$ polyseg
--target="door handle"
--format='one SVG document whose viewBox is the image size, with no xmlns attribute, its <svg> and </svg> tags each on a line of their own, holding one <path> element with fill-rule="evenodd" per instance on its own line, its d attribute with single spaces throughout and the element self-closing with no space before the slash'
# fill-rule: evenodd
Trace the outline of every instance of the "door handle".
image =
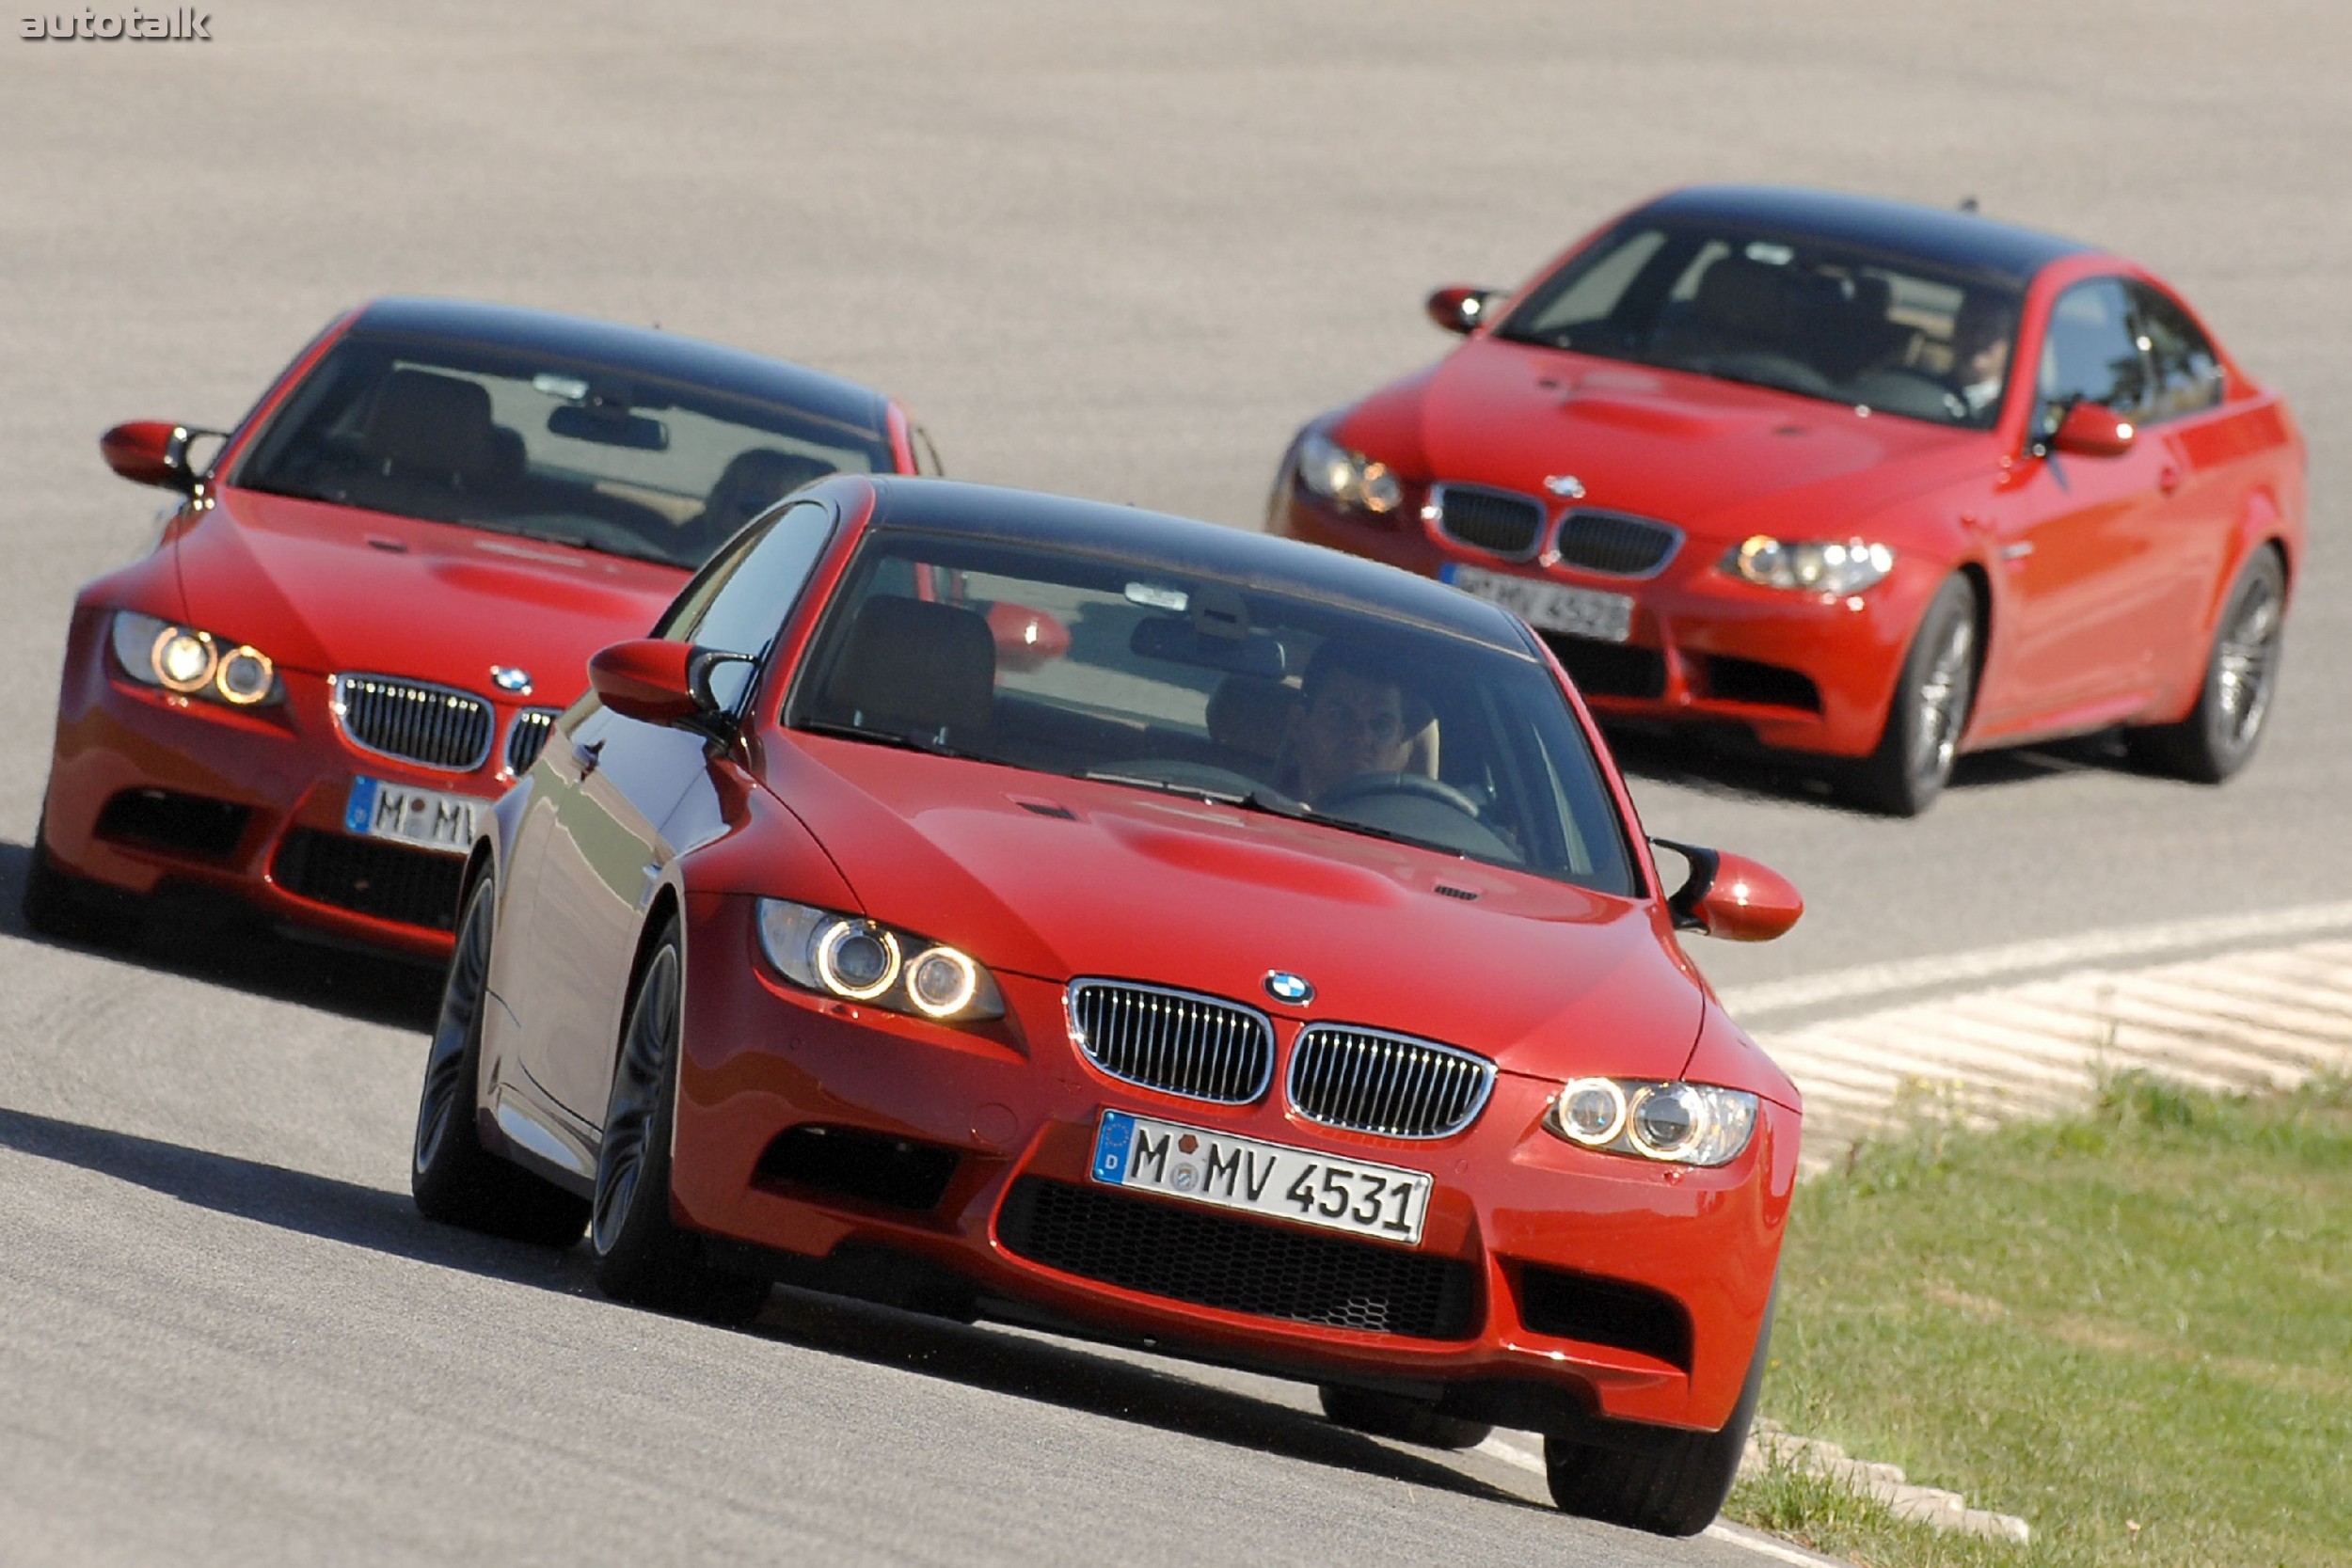
<svg viewBox="0 0 2352 1568">
<path fill-rule="evenodd" d="M 574 740 L 571 744 L 572 756 L 579 767 L 583 780 L 597 768 L 605 742 L 601 739 L 582 744 Z"/>
<path fill-rule="evenodd" d="M 2179 469 L 2175 467 L 2168 465 L 2161 469 L 2157 480 L 2158 487 L 2163 494 L 2169 496 L 2172 494 L 2179 488 L 2182 477 Z"/>
</svg>

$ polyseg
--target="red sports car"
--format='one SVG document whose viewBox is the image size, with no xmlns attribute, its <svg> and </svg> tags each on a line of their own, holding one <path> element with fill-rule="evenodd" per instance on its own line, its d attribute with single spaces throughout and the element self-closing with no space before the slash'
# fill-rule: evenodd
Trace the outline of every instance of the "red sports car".
<svg viewBox="0 0 2352 1568">
<path fill-rule="evenodd" d="M 116 472 L 185 495 L 151 555 L 81 591 L 69 632 L 50 784 L 23 902 L 35 928 L 97 935 L 149 895 L 230 893 L 290 927 L 437 958 L 450 952 L 459 879 L 479 812 L 531 763 L 554 716 L 581 693 L 591 652 L 651 626 L 697 565 L 767 504 L 801 483 L 834 471 L 911 471 L 934 465 L 923 436 L 884 395 L 795 366 L 659 332 L 486 305 L 390 298 L 338 319 L 294 361 L 199 474 L 187 451 L 207 433 L 157 422 L 118 426 L 101 445 Z"/>
<path fill-rule="evenodd" d="M 2269 712 L 2285 610 L 2305 544 L 2304 446 L 2282 401 L 2246 373 L 2166 284 L 2124 259 L 1969 214 L 1806 191 L 1737 187 L 1674 192 L 1613 220 L 1514 295 L 1451 287 L 1430 297 L 1432 316 L 1470 340 L 1444 359 L 1303 429 L 1282 466 L 1269 514 L 1272 530 L 1406 566 L 1519 611 L 1543 634 L 1603 719 L 1707 722 L 1766 746 L 1827 760 L 1862 803 L 1908 816 L 1932 801 L 1959 752 L 2123 726 L 2132 750 L 2167 771 L 2217 783 L 2248 761 Z"/>
<path fill-rule="evenodd" d="M 1554 659 L 1515 616 L 1408 574 L 1285 541 L 1115 507 L 930 481 L 841 477 L 791 498 L 712 561 L 648 639 L 605 649 L 531 772 L 484 817 L 418 1113 L 412 1187 L 428 1216 L 564 1245 L 587 1230 L 596 1278 L 619 1299 L 722 1315 L 750 1312 L 775 1278 L 1055 1327 L 1317 1381 L 1335 1419 L 1466 1443 L 1492 1420 L 1549 1433 L 1553 1492 L 1565 1508 L 1664 1531 L 1702 1528 L 1729 1485 L 1754 1403 L 1801 1123 L 1795 1089 L 1725 1016 L 1677 944 L 1678 927 L 1756 940 L 1786 929 L 1802 904 L 1763 868 L 1700 849 L 1679 892 L 1662 891 L 1621 783 Z"/>
</svg>

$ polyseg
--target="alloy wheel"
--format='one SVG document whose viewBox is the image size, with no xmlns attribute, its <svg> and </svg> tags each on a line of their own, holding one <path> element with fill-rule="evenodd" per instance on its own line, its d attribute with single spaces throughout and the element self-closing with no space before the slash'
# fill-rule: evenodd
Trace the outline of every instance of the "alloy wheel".
<svg viewBox="0 0 2352 1568">
<path fill-rule="evenodd" d="M 423 1170 L 437 1157 L 463 1103 L 471 1101 L 466 1072 L 473 1058 L 469 1047 L 478 1025 L 485 992 L 494 911 L 491 898 L 477 895 L 469 903 L 464 927 L 459 935 L 427 1060 L 412 1157 L 416 1170 Z"/>
<path fill-rule="evenodd" d="M 2264 721 L 2275 682 L 2277 648 L 2282 619 L 2278 590 L 2269 580 L 2257 578 L 2218 648 L 2216 720 L 2225 743 L 2234 749 L 2249 745 Z"/>
<path fill-rule="evenodd" d="M 599 1254 L 609 1254 L 618 1243 L 642 1179 L 658 1120 L 662 1075 L 673 1056 L 678 1031 L 676 1001 L 677 968 L 675 952 L 666 946 L 656 954 L 644 977 L 617 1065 L 596 1174 L 591 1243 Z"/>
<path fill-rule="evenodd" d="M 1938 644 L 1915 696 L 1917 711 L 1913 760 L 1914 777 L 1939 781 L 1950 773 L 1972 689 L 1975 631 L 1972 620 L 1956 618 Z"/>
</svg>

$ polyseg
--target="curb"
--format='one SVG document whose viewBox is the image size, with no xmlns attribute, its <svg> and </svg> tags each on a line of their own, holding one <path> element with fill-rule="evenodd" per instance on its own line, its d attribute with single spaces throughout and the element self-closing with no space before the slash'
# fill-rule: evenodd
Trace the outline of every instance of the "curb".
<svg viewBox="0 0 2352 1568">
<path fill-rule="evenodd" d="M 1909 1483 L 1899 1465 L 1853 1460 L 1837 1444 L 1788 1434 L 1778 1423 L 1759 1418 L 1742 1457 L 1740 1473 L 1749 1477 L 1776 1467 L 1831 1480 L 1883 1503 L 1896 1517 L 1926 1524 L 1937 1529 L 1971 1534 L 2025 1545 L 2030 1542 L 2030 1526 L 2023 1518 L 1988 1510 L 1968 1508 L 1961 1493 Z"/>
</svg>

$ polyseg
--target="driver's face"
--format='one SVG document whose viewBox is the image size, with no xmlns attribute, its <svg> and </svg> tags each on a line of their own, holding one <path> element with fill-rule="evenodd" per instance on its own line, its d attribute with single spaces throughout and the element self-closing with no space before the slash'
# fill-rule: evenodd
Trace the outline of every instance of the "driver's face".
<svg viewBox="0 0 2352 1568">
<path fill-rule="evenodd" d="M 1337 784 L 1363 774 L 1402 771 L 1407 750 L 1401 692 L 1395 686 L 1342 673 L 1327 684 L 1302 714 L 1296 738 L 1299 780 L 1304 797 L 1311 800 Z"/>
</svg>

